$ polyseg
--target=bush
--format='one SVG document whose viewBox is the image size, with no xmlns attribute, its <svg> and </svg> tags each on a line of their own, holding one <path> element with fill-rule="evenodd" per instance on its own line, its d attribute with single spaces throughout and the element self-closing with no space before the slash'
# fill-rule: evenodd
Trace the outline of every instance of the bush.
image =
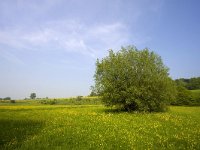
<svg viewBox="0 0 200 150">
<path fill-rule="evenodd" d="M 76 101 L 81 101 L 83 97 L 84 96 L 77 96 L 76 99 Z"/>
<path fill-rule="evenodd" d="M 15 103 L 17 101 L 13 100 L 10 100 L 11 103 Z"/>
<path fill-rule="evenodd" d="M 192 101 L 193 99 L 191 91 L 187 90 L 185 87 L 178 85 L 177 88 L 177 93 L 176 100 L 170 104 L 174 105 L 192 105 Z"/>
<path fill-rule="evenodd" d="M 193 98 L 192 102 L 192 106 L 200 106 L 200 96 L 198 97 Z"/>
<path fill-rule="evenodd" d="M 41 100 L 40 103 L 42 104 L 46 104 L 53 105 L 57 103 L 57 100 L 55 99 L 51 100 Z"/>
<path fill-rule="evenodd" d="M 197 93 L 192 90 L 187 90 L 183 85 L 179 84 L 177 84 L 177 93 L 176 100 L 171 103 L 171 105 L 186 106 L 200 106 L 200 93 L 197 92 Z"/>
<path fill-rule="evenodd" d="M 119 52 L 115 53 L 111 50 L 109 52 L 109 56 L 105 57 L 101 61 L 97 60 L 96 64 L 95 81 L 95 90 L 98 94 L 102 96 L 103 101 L 106 106 L 116 106 L 121 109 L 124 109 L 129 111 L 133 110 L 146 111 L 152 112 L 153 111 L 165 111 L 168 104 L 174 99 L 176 94 L 176 90 L 174 82 L 168 75 L 168 69 L 163 63 L 161 58 L 153 52 L 151 52 L 147 49 L 145 49 L 140 51 L 133 47 L 130 46 L 126 48 L 122 48 Z"/>
</svg>

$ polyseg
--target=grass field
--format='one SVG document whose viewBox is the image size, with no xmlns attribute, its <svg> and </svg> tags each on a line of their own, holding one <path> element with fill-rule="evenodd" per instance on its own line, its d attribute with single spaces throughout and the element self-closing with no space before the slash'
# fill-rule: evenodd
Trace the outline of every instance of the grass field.
<svg viewBox="0 0 200 150">
<path fill-rule="evenodd" d="M 4 105 L 10 105 L 8 106 L 14 105 L 12 106 L 21 105 L 19 106 L 23 105 L 27 105 L 36 106 L 43 104 L 46 105 L 44 104 L 51 105 L 97 105 L 101 104 L 101 101 L 99 97 L 74 97 L 70 98 L 63 98 L 47 99 L 43 99 L 27 100 L 15 100 L 15 103 L 11 103 L 9 100 L 1 100 L 0 102 L 0 106 L 2 105 L 6 106 Z"/>
<path fill-rule="evenodd" d="M 100 105 L 68 105 L 70 106 L 62 105 L 14 106 L 8 106 L 0 106 L 0 150 L 9 149 L 27 149 L 31 150 L 46 149 L 120 149 L 175 149 L 173 150 L 182 149 L 200 149 L 200 107 L 171 107 L 170 111 L 166 113 L 148 113 L 150 114 L 135 113 L 117 112 Z"/>
</svg>

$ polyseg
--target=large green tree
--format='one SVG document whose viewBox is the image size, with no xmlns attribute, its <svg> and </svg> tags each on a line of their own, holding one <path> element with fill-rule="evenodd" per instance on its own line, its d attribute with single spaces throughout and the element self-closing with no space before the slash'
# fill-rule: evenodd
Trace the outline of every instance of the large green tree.
<svg viewBox="0 0 200 150">
<path fill-rule="evenodd" d="M 109 55 L 101 60 L 97 60 L 96 65 L 96 71 L 94 76 L 95 80 L 95 87 L 98 94 L 102 96 L 103 102 L 108 106 L 116 106 L 121 109 L 129 110 L 150 111 L 148 112 L 157 111 L 165 111 L 168 104 L 175 98 L 176 92 L 176 88 L 173 81 L 168 75 L 168 69 L 163 63 L 161 57 L 147 49 L 139 50 L 135 47 L 131 46 L 125 47 L 127 48 L 122 47 L 121 50 L 115 53 L 111 50 L 109 51 Z"/>
</svg>

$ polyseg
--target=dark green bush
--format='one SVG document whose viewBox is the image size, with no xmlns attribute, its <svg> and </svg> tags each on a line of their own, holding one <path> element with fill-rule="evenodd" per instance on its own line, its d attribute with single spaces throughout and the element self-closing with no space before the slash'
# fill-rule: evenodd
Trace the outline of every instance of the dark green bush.
<svg viewBox="0 0 200 150">
<path fill-rule="evenodd" d="M 178 85 L 177 88 L 177 96 L 175 101 L 171 103 L 172 105 L 185 106 L 200 106 L 200 95 L 193 94 L 190 90 L 188 90 L 184 87 L 180 85 Z"/>
<path fill-rule="evenodd" d="M 76 99 L 76 101 L 81 101 L 83 97 L 84 96 L 77 96 Z"/>
<path fill-rule="evenodd" d="M 15 103 L 17 101 L 13 100 L 10 100 L 11 103 Z"/>
<path fill-rule="evenodd" d="M 173 104 L 171 105 L 191 105 L 192 97 L 192 93 L 184 87 L 182 86 L 177 86 L 177 96 L 175 101 L 171 103 Z"/>
<path fill-rule="evenodd" d="M 196 106 L 200 106 L 200 93 L 192 93 L 192 105 Z"/>
<path fill-rule="evenodd" d="M 40 100 L 40 103 L 43 104 L 53 105 L 57 103 L 57 100 L 55 99 L 51 100 L 53 99 L 48 100 L 50 99 L 46 100 Z"/>
</svg>

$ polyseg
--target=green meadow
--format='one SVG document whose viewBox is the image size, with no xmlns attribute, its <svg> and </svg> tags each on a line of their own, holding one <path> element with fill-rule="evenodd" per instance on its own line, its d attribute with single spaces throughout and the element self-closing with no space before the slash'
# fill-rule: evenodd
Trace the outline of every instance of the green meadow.
<svg viewBox="0 0 200 150">
<path fill-rule="evenodd" d="M 143 113 L 131 112 L 133 113 L 115 111 L 115 109 L 107 108 L 99 104 L 89 105 L 47 105 L 41 104 L 36 101 L 33 103 L 29 102 L 30 104 L 26 101 L 26 105 L 21 100 L 21 105 L 17 102 L 13 104 L 1 103 L 0 110 L 0 150 L 15 149 L 23 150 L 27 149 L 31 150 L 60 149 L 68 150 L 78 149 L 76 150 L 85 149 L 126 149 L 154 149 L 152 150 L 168 149 L 180 150 L 187 149 L 191 150 L 194 149 L 200 149 L 200 107 L 178 107 L 174 106 L 170 107 L 169 111 L 164 113 Z M 63 100 L 62 103 L 67 102 Z"/>
</svg>

